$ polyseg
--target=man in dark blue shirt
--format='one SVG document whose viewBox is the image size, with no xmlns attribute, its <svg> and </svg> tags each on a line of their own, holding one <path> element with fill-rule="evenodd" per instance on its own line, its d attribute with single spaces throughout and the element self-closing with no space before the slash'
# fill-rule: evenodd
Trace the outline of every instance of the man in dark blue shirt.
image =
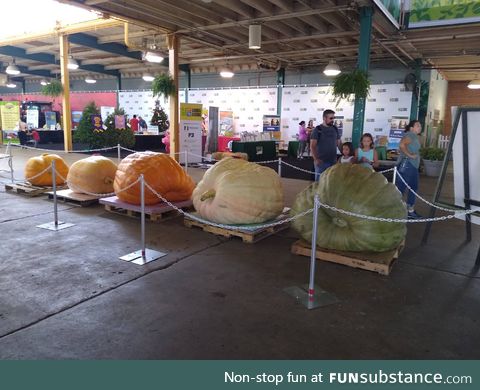
<svg viewBox="0 0 480 390">
<path fill-rule="evenodd" d="M 323 123 L 315 128 L 312 132 L 310 142 L 311 152 L 314 160 L 315 174 L 315 181 L 319 181 L 321 173 L 336 163 L 337 157 L 337 147 L 340 147 L 341 141 L 339 132 L 336 126 L 334 126 L 335 112 L 332 110 L 328 109 L 323 112 Z"/>
</svg>

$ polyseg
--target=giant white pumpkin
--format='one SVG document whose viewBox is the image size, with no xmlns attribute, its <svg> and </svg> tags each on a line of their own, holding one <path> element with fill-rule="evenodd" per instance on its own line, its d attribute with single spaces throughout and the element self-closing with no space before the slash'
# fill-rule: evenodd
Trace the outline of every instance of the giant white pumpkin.
<svg viewBox="0 0 480 390">
<path fill-rule="evenodd" d="M 261 223 L 273 219 L 282 212 L 284 204 L 283 191 L 280 179 L 275 171 L 267 167 L 241 159 L 225 158 L 218 162 L 206 171 L 205 175 L 193 192 L 192 197 L 195 208 L 200 216 L 210 221 L 225 224 L 246 224 Z"/>
<path fill-rule="evenodd" d="M 79 193 L 85 192 L 105 194 L 113 192 L 113 184 L 117 168 L 116 164 L 106 157 L 100 156 L 90 156 L 90 157 L 79 160 L 72 164 L 67 177 L 67 184 L 72 191 Z"/>
</svg>

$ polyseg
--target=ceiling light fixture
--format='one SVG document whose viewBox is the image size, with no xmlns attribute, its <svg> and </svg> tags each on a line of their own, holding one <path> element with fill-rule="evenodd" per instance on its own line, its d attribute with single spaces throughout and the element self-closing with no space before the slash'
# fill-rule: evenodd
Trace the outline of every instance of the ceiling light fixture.
<svg viewBox="0 0 480 390">
<path fill-rule="evenodd" d="M 468 87 L 470 89 L 480 89 L 480 80 L 477 76 L 475 79 L 469 82 Z"/>
<path fill-rule="evenodd" d="M 261 25 L 259 24 L 251 24 L 253 25 L 249 25 L 249 49 L 260 49 L 261 47 Z"/>
<path fill-rule="evenodd" d="M 234 73 L 232 69 L 227 66 L 223 68 L 222 68 L 219 74 L 220 74 L 221 77 L 226 78 L 232 78 L 234 75 Z"/>
<path fill-rule="evenodd" d="M 143 78 L 144 81 L 150 82 L 154 80 L 154 76 L 149 73 L 144 73 L 142 78 Z"/>
<path fill-rule="evenodd" d="M 154 63 L 161 63 L 164 59 L 165 58 L 158 53 L 150 51 L 146 51 L 143 57 L 146 61 Z"/>
<path fill-rule="evenodd" d="M 97 82 L 97 80 L 90 76 L 86 76 L 85 78 L 85 82 L 91 84 L 93 84 Z"/>
<path fill-rule="evenodd" d="M 71 70 L 75 70 L 79 68 L 79 64 L 71 55 L 68 57 L 67 68 Z"/>
<path fill-rule="evenodd" d="M 325 68 L 323 72 L 325 75 L 330 77 L 339 75 L 341 72 L 340 67 L 336 64 L 335 60 L 330 60 L 330 61 Z"/>
<path fill-rule="evenodd" d="M 16 75 L 20 74 L 20 70 L 15 63 L 15 59 L 13 59 L 11 64 L 8 65 L 6 69 L 6 73 L 10 75 Z"/>
<path fill-rule="evenodd" d="M 40 82 L 41 85 L 44 86 L 50 84 L 50 81 L 46 80 L 47 79 L 42 79 Z"/>
<path fill-rule="evenodd" d="M 11 88 L 16 88 L 17 86 L 16 84 L 10 81 L 6 84 L 6 87 Z"/>
</svg>

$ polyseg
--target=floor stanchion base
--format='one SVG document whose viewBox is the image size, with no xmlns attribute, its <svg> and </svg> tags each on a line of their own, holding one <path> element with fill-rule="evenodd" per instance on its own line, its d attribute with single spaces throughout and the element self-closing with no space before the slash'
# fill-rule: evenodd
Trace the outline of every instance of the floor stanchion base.
<svg viewBox="0 0 480 390">
<path fill-rule="evenodd" d="M 142 251 L 138 250 L 120 257 L 118 259 L 126 261 L 139 265 L 143 265 L 156 260 L 167 255 L 167 253 L 153 250 L 147 248 L 145 251 L 145 258 L 142 257 Z"/>
<path fill-rule="evenodd" d="M 56 226 L 54 222 L 51 222 L 43 224 L 42 224 L 35 227 L 45 229 L 47 230 L 56 231 L 61 230 L 75 226 L 75 224 L 71 223 L 61 222 L 63 221 L 58 221 L 58 223 Z"/>
<path fill-rule="evenodd" d="M 336 297 L 336 296 L 322 289 L 316 285 L 315 286 L 314 294 L 312 298 L 309 297 L 308 291 L 309 289 L 307 284 L 303 286 L 293 286 L 285 288 L 284 292 L 291 296 L 308 309 L 313 309 L 333 304 L 340 302 Z"/>
</svg>

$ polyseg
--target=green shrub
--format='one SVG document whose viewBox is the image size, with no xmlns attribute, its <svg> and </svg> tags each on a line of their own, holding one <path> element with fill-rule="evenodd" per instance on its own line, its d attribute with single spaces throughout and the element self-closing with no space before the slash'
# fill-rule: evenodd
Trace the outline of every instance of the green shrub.
<svg viewBox="0 0 480 390">
<path fill-rule="evenodd" d="M 128 119 L 123 109 L 118 108 L 111 114 L 107 117 L 104 123 L 106 129 L 100 132 L 94 131 L 90 116 L 94 114 L 101 114 L 93 101 L 85 107 L 79 124 L 74 134 L 74 141 L 88 144 L 89 147 L 93 149 L 116 146 L 118 144 L 131 149 L 135 143 L 135 137 L 132 131 L 127 127 L 124 129 L 115 129 L 115 123 L 114 119 L 115 115 L 124 115 L 127 123 Z"/>
<path fill-rule="evenodd" d="M 441 161 L 444 159 L 445 155 L 445 151 L 442 149 L 434 147 L 429 147 L 425 148 L 421 148 L 420 153 L 421 157 L 425 160 L 436 161 Z"/>
</svg>

